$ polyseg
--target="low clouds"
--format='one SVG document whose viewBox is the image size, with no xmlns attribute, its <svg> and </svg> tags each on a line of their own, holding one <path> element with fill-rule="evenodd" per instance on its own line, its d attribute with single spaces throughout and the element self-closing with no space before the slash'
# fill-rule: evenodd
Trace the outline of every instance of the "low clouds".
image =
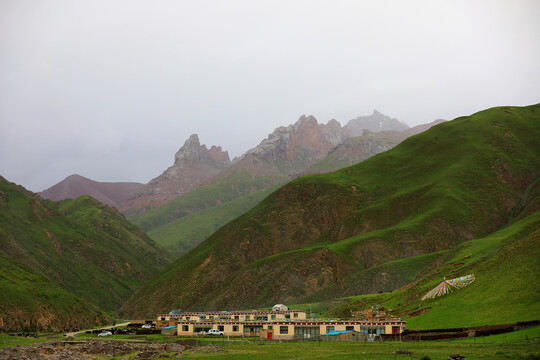
<svg viewBox="0 0 540 360">
<path fill-rule="evenodd" d="M 537 20 L 540 8 L 537 1 L 216 1 L 1 1 L 0 11 L 0 174 L 37 192 L 75 172 L 99 181 L 148 181 L 172 164 L 175 153 L 191 133 L 199 133 L 202 144 L 222 146 L 235 157 L 255 145 L 276 127 L 293 123 L 301 114 L 312 114 L 322 123 L 334 117 L 343 124 L 354 117 L 371 113 L 374 108 L 413 126 L 440 118 L 450 119 L 496 105 L 528 105 L 540 100 L 540 27 Z"/>
</svg>

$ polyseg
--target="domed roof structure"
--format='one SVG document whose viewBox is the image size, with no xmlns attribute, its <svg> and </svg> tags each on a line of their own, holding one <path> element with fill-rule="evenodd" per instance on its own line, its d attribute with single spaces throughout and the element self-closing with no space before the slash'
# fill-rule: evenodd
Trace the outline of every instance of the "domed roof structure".
<svg viewBox="0 0 540 360">
<path fill-rule="evenodd" d="M 287 306 L 283 304 L 277 304 L 272 307 L 272 311 L 287 311 L 289 310 Z"/>
</svg>

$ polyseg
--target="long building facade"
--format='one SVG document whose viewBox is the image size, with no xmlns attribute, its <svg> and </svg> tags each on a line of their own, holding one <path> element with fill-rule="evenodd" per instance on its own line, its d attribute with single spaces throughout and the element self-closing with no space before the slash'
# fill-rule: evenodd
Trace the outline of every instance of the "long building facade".
<svg viewBox="0 0 540 360">
<path fill-rule="evenodd" d="M 162 314 L 158 316 L 156 323 L 157 328 L 173 325 L 177 326 L 177 336 L 193 336 L 207 332 L 212 329 L 222 331 L 226 336 L 237 337 L 258 336 L 265 339 L 287 340 L 315 338 L 321 335 L 338 331 L 357 331 L 362 333 L 379 335 L 386 334 L 399 334 L 405 329 L 406 323 L 400 318 L 390 318 L 366 320 L 322 320 L 306 319 L 306 311 L 298 311 L 290 310 L 287 311 L 224 312 L 194 312 L 177 315 Z"/>
</svg>

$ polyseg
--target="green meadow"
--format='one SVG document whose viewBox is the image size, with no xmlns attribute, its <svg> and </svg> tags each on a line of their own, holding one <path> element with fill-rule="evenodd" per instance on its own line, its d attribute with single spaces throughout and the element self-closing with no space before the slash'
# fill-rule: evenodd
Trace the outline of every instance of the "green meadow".
<svg viewBox="0 0 540 360">
<path fill-rule="evenodd" d="M 199 347 L 211 344 L 220 346 L 223 351 L 213 352 L 197 351 L 197 349 L 186 349 L 183 354 L 185 358 L 194 359 L 371 359 L 394 359 L 396 350 L 406 350 L 412 353 L 412 359 L 446 360 L 450 354 L 458 353 L 464 356 L 469 360 L 482 359 L 540 359 L 540 327 L 510 333 L 497 335 L 491 337 L 461 340 L 425 342 L 402 342 L 396 341 L 382 342 L 319 342 L 315 341 L 307 342 L 270 342 L 253 339 L 232 339 L 228 342 L 226 338 L 212 339 L 199 339 Z M 0 334 L 0 348 L 11 346 L 31 346 L 45 341 L 59 340 L 60 336 L 43 335 L 36 339 L 28 338 L 11 337 L 6 334 Z M 132 340 L 156 342 L 170 342 L 180 340 L 176 336 L 150 335 L 148 336 L 113 336 L 101 341 L 120 340 Z M 96 359 L 136 359 L 138 352 L 112 356 L 98 355 Z M 81 340 L 97 338 L 96 335 L 77 335 L 76 340 Z M 409 356 L 399 355 L 395 359 L 409 359 Z"/>
</svg>

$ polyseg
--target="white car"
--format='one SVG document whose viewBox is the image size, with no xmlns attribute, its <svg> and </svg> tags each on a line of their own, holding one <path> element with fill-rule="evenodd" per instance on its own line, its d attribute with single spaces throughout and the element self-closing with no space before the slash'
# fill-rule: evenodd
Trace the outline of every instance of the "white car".
<svg viewBox="0 0 540 360">
<path fill-rule="evenodd" d="M 109 331 L 104 331 L 98 334 L 99 337 L 111 336 L 113 334 Z"/>
<path fill-rule="evenodd" d="M 211 336 L 220 336 L 224 335 L 224 332 L 219 330 L 214 329 L 210 329 L 212 330 L 209 330 L 207 334 Z"/>
<path fill-rule="evenodd" d="M 143 324 L 141 328 L 144 329 L 151 329 L 152 327 L 152 325 L 150 324 Z"/>
</svg>

